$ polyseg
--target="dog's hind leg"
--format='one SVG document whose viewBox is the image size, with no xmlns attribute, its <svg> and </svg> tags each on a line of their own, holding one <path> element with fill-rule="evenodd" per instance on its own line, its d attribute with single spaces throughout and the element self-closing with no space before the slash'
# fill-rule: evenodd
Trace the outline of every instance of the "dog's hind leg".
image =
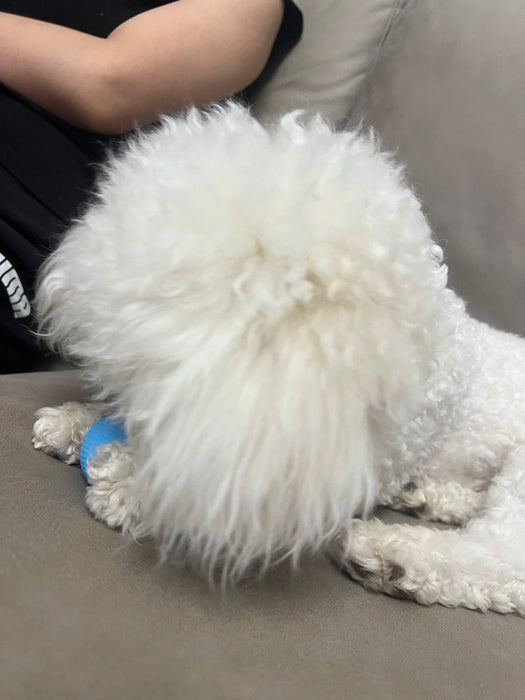
<svg viewBox="0 0 525 700">
<path fill-rule="evenodd" d="M 475 490 L 469 487 L 453 481 L 439 481 L 427 476 L 412 480 L 387 504 L 389 508 L 407 513 L 425 520 L 436 521 L 450 524 L 461 525 L 480 514 L 486 502 L 486 491 Z"/>
<path fill-rule="evenodd" d="M 90 427 L 110 410 L 102 403 L 89 403 L 67 402 L 57 407 L 47 407 L 39 409 L 35 414 L 37 419 L 34 425 L 32 441 L 35 448 L 68 464 L 78 465 L 80 461 L 80 449 L 84 438 Z"/>
<path fill-rule="evenodd" d="M 385 524 L 376 519 L 368 521 L 354 521 L 347 534 L 338 538 L 331 554 L 342 570 L 369 588 L 398 597 L 411 598 L 422 604 L 439 603 L 448 606 L 458 606 L 503 612 L 518 612 L 525 616 L 525 450 L 521 447 L 510 455 L 500 475 L 495 478 L 488 490 L 486 508 L 482 516 L 472 519 L 463 529 L 439 530 L 418 526 Z"/>
</svg>

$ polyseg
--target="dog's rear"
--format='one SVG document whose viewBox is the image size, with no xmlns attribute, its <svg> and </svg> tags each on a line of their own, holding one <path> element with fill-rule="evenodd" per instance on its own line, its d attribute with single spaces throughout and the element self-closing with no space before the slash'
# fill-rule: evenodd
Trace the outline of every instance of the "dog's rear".
<svg viewBox="0 0 525 700">
<path fill-rule="evenodd" d="M 377 486 L 370 423 L 402 425 L 417 408 L 423 383 L 446 320 L 441 309 L 446 273 L 419 205 L 397 170 L 369 139 L 354 133 L 337 133 L 319 119 L 303 120 L 300 114 L 288 115 L 264 129 L 242 107 L 230 105 L 204 113 L 193 110 L 183 118 L 168 118 L 157 131 L 137 139 L 125 153 L 111 162 L 96 202 L 70 232 L 45 267 L 38 294 L 38 314 L 51 344 L 80 361 L 99 394 L 124 416 L 137 462 L 136 489 L 145 522 L 165 550 L 179 546 L 208 568 L 220 562 L 229 576 L 241 575 L 254 560 L 266 562 L 275 555 L 297 555 L 305 548 L 315 549 L 375 500 Z"/>
</svg>

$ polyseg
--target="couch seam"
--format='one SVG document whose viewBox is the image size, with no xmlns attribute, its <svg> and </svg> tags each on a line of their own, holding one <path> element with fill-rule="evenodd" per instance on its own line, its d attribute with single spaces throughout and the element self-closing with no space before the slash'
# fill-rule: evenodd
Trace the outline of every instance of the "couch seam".
<svg viewBox="0 0 525 700">
<path fill-rule="evenodd" d="M 351 120 L 355 106 L 359 103 L 359 99 L 362 93 L 369 81 L 371 76 L 374 71 L 384 47 L 393 29 L 401 16 L 405 11 L 408 5 L 413 3 L 415 0 L 396 0 L 393 4 L 388 17 L 385 23 L 384 29 L 375 51 L 375 55 L 369 65 L 362 83 L 353 101 L 353 104 L 349 111 L 347 116 L 342 120 L 342 124 L 348 124 Z"/>
<path fill-rule="evenodd" d="M 374 58 L 372 69 L 376 64 L 383 48 L 388 39 L 391 32 L 403 12 L 409 3 L 413 2 L 413 0 L 397 0 L 392 7 L 391 11 L 381 38 L 378 45 L 375 60 Z"/>
</svg>

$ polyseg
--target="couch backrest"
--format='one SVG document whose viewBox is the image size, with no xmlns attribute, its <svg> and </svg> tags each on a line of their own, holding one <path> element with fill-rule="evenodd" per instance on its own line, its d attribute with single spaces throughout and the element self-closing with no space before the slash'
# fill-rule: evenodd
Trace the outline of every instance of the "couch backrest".
<svg viewBox="0 0 525 700">
<path fill-rule="evenodd" d="M 258 92 L 254 107 L 257 116 L 263 120 L 269 116 L 299 108 L 322 113 L 332 122 L 339 123 L 347 117 L 366 78 L 377 57 L 380 47 L 406 0 L 293 0 L 303 15 L 303 31 L 299 42 L 280 65 L 269 81 Z"/>
</svg>

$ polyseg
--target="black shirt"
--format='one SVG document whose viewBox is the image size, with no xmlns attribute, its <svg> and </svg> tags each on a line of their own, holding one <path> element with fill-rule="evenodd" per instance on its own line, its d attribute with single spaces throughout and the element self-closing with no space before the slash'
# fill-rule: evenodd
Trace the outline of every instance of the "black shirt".
<svg viewBox="0 0 525 700">
<path fill-rule="evenodd" d="M 0 84 L 0 165 L 62 220 L 69 220 L 92 187 L 96 169 L 94 165 L 102 160 L 109 143 L 119 139 L 89 132 L 74 127 L 33 104 Z M 0 10 L 50 22 L 102 37 L 109 35 L 116 27 L 134 15 L 168 3 L 174 0 L 0 0 Z M 287 1 L 282 25 L 262 80 L 267 78 L 275 65 L 297 40 L 300 32 L 300 14 L 291 1 Z M 248 99 L 253 93 L 253 88 L 242 93 Z"/>
<path fill-rule="evenodd" d="M 0 83 L 0 372 L 26 369 L 39 359 L 40 353 L 29 330 L 32 320 L 30 304 L 38 268 L 90 196 L 97 173 L 97 164 L 101 162 L 109 145 L 123 137 L 110 137 L 76 128 L 42 109 Z M 129 18 L 155 7 L 168 4 L 174 0 L 0 0 L 0 10 L 57 24 L 104 38 Z M 271 55 L 264 73 L 255 85 L 268 78 L 277 64 L 299 38 L 302 28 L 301 15 L 291 0 L 285 0 L 284 18 Z M 242 96 L 248 99 L 254 94 L 249 88 Z"/>
<path fill-rule="evenodd" d="M 31 193 L 48 207 L 60 220 L 68 220 L 75 212 L 80 202 L 86 198 L 96 172 L 93 165 L 101 160 L 111 138 L 78 129 L 41 109 L 3 85 L 0 89 L 0 164 Z M 124 21 L 139 13 L 167 3 L 142 0 L 59 0 L 48 1 L 38 0 L 0 0 L 0 10 L 50 22 L 102 37 L 107 35 Z"/>
</svg>

